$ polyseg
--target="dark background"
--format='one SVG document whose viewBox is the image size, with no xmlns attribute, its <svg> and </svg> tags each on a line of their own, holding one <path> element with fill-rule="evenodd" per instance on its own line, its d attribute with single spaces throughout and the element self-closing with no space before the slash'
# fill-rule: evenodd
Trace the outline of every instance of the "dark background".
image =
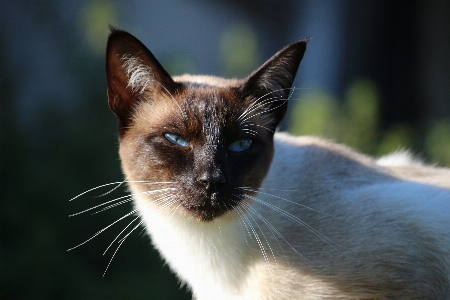
<svg viewBox="0 0 450 300">
<path fill-rule="evenodd" d="M 131 210 L 130 203 L 93 215 L 89 212 L 73 218 L 69 215 L 126 194 L 126 189 L 120 188 L 102 197 L 94 197 L 109 191 L 113 186 L 94 191 L 72 201 L 68 200 L 93 187 L 122 180 L 118 157 L 115 119 L 108 109 L 104 71 L 104 51 L 109 24 L 128 30 L 140 38 L 172 74 L 187 72 L 206 73 L 224 76 L 243 76 L 288 43 L 301 38 L 313 36 L 295 83 L 297 89 L 290 114 L 281 127 L 296 133 L 321 134 L 349 144 L 371 154 L 381 155 L 405 146 L 429 161 L 450 167 L 450 1 L 444 1 L 199 1 L 120 1 L 92 0 L 60 1 L 52 0 L 40 1 L 2 0 L 0 7 L 0 299 L 190 299 L 189 293 L 177 287 L 177 281 L 152 248 L 148 237 L 139 229 L 129 237 L 117 253 L 104 277 L 102 276 L 118 244 L 102 256 L 103 251 L 128 223 L 126 219 L 107 230 L 85 245 L 71 251 L 66 250 L 77 245 Z M 329 122 L 324 112 L 314 115 L 314 111 L 327 112 L 335 122 Z M 313 104 L 302 109 L 303 102 Z"/>
</svg>

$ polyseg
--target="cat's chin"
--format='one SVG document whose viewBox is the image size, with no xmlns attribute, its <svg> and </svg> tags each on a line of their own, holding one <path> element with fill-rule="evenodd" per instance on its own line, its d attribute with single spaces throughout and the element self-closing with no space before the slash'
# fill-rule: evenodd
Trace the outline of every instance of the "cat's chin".
<svg viewBox="0 0 450 300">
<path fill-rule="evenodd" d="M 225 215 L 229 211 L 234 209 L 240 202 L 240 200 L 230 200 L 230 198 L 223 198 L 217 195 L 211 195 L 209 198 L 199 204 L 193 205 L 190 201 L 182 202 L 182 207 L 186 214 L 198 221 L 203 222 L 209 222 L 214 220 Z"/>
<path fill-rule="evenodd" d="M 210 222 L 214 220 L 223 216 L 228 210 L 224 211 L 210 211 L 202 209 L 188 209 L 186 208 L 187 213 L 191 216 L 196 220 L 202 222 Z"/>
</svg>

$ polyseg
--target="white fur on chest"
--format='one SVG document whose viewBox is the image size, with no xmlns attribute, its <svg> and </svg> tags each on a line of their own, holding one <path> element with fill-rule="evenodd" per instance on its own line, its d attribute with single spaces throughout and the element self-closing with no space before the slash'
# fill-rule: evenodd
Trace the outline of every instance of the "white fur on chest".
<svg viewBox="0 0 450 300">
<path fill-rule="evenodd" d="M 238 222 L 229 218 L 221 218 L 212 222 L 200 223 L 187 217 L 174 213 L 169 209 L 164 210 L 149 204 L 148 200 L 137 197 L 135 203 L 142 215 L 147 231 L 151 235 L 152 242 L 169 265 L 182 281 L 189 284 L 193 289 L 194 296 L 199 299 L 225 299 L 242 298 L 242 284 L 245 279 L 246 268 L 249 254 Z"/>
</svg>

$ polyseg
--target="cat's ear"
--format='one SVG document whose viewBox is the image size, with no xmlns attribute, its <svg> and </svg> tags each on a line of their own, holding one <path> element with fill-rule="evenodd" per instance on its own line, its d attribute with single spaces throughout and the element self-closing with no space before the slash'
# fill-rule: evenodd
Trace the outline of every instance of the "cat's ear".
<svg viewBox="0 0 450 300">
<path fill-rule="evenodd" d="M 291 92 L 291 87 L 297 71 L 306 49 L 307 44 L 310 39 L 306 39 L 295 42 L 287 46 L 278 52 L 268 60 L 258 69 L 248 76 L 245 80 L 241 90 L 246 100 L 250 105 L 254 105 L 256 100 L 258 106 L 265 110 L 270 117 L 270 124 L 266 124 L 274 131 L 283 118 L 287 110 L 289 96 Z"/>
<path fill-rule="evenodd" d="M 108 39 L 106 55 L 106 68 L 108 87 L 108 100 L 109 106 L 118 118 L 120 127 L 125 127 L 129 121 L 130 115 L 134 106 L 138 101 L 142 101 L 144 97 L 151 98 L 153 93 L 160 92 L 164 92 L 173 93 L 176 89 L 176 85 L 171 77 L 164 69 L 145 45 L 132 35 L 126 32 L 111 27 L 111 33 Z"/>
</svg>

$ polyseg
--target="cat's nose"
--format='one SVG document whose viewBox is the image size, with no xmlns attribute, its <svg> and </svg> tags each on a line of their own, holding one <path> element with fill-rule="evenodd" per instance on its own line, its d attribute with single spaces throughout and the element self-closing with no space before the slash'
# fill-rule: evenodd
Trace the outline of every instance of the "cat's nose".
<svg viewBox="0 0 450 300">
<path fill-rule="evenodd" d="M 198 178 L 198 182 L 209 192 L 215 192 L 222 184 L 226 183 L 226 181 L 225 177 L 222 173 L 212 174 L 205 173 Z"/>
</svg>

